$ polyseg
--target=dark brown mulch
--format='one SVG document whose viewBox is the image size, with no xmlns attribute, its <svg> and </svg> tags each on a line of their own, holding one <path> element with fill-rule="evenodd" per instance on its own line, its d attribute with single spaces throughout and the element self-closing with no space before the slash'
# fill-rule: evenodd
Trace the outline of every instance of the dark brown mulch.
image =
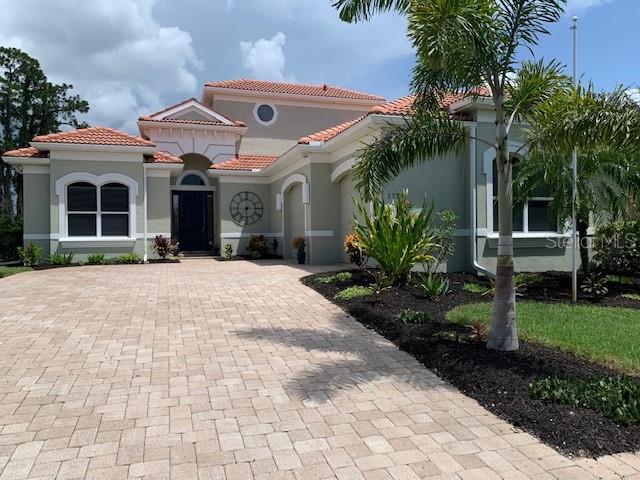
<svg viewBox="0 0 640 480">
<path fill-rule="evenodd" d="M 465 328 L 445 321 L 446 312 L 459 305 L 490 301 L 490 297 L 470 293 L 462 289 L 465 282 L 480 283 L 474 275 L 450 274 L 451 293 L 435 301 L 428 300 L 414 287 L 387 290 L 374 297 L 356 299 L 344 302 L 334 300 L 335 293 L 351 285 L 369 285 L 371 281 L 367 274 L 355 272 L 350 282 L 323 284 L 313 280 L 328 273 L 306 276 L 303 282 L 343 308 L 365 326 L 381 334 L 493 413 L 567 455 L 596 457 L 608 454 L 640 450 L 640 426 L 622 426 L 592 410 L 542 402 L 531 397 L 530 384 L 535 377 L 554 375 L 566 378 L 589 378 L 603 376 L 615 376 L 619 373 L 602 366 L 580 359 L 569 353 L 522 341 L 518 352 L 504 353 L 487 350 L 484 344 L 470 341 Z M 431 319 L 427 324 L 410 326 L 400 323 L 396 317 L 404 308 L 428 312 Z M 564 289 L 547 290 L 546 301 L 558 301 Z M 529 299 L 540 295 L 540 289 L 534 289 L 526 294 Z M 549 274 L 556 277 L 559 283 L 564 284 L 563 274 Z M 603 306 L 616 302 L 604 300 Z M 618 298 L 615 291 L 611 300 Z M 459 335 L 463 340 L 454 340 Z"/>
</svg>

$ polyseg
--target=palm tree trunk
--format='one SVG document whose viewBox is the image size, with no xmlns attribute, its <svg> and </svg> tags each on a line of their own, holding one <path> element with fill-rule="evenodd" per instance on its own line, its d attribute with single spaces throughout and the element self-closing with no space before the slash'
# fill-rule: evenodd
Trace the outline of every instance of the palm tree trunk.
<svg viewBox="0 0 640 480">
<path fill-rule="evenodd" d="M 507 132 L 505 118 L 504 97 L 500 95 L 495 98 L 496 114 L 497 138 L 498 200 L 499 220 L 499 234 L 497 258 L 496 285 L 493 306 L 493 314 L 490 332 L 487 344 L 487 348 L 503 351 L 513 351 L 519 348 L 516 320 L 513 253 L 513 202 L 512 179 L 512 166 L 509 157 Z"/>
</svg>

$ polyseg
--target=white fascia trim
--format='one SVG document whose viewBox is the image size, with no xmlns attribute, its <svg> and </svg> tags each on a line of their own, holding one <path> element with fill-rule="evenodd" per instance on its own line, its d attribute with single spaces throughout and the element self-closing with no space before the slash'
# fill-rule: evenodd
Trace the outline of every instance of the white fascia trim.
<svg viewBox="0 0 640 480">
<path fill-rule="evenodd" d="M 180 171 L 184 168 L 184 164 L 174 163 L 145 163 L 144 168 L 148 170 L 160 170 L 172 172 L 173 171 Z"/>
<path fill-rule="evenodd" d="M 316 104 L 326 104 L 340 106 L 354 106 L 357 111 L 365 107 L 372 107 L 386 102 L 385 99 L 368 100 L 352 99 L 336 97 L 329 97 L 294 94 L 288 94 L 267 92 L 207 86 L 205 84 L 203 94 L 207 92 L 211 93 L 219 100 L 234 100 L 248 102 L 255 102 L 255 98 L 270 100 L 299 101 L 295 103 L 306 102 Z"/>
<path fill-rule="evenodd" d="M 42 166 L 50 164 L 50 158 L 26 157 L 11 157 L 3 156 L 2 160 L 8 164 L 13 166 L 34 165 L 40 165 Z"/>
<path fill-rule="evenodd" d="M 155 120 L 162 120 L 181 112 L 187 110 L 194 108 L 198 110 L 207 116 L 212 117 L 228 125 L 235 125 L 230 120 L 217 112 L 194 99 L 176 106 L 151 117 Z"/>
<path fill-rule="evenodd" d="M 232 124 L 233 125 L 214 125 L 200 124 L 178 123 L 168 121 L 156 120 L 138 120 L 139 129 L 142 131 L 142 127 L 169 129 L 174 130 L 197 131 L 212 131 L 229 132 L 242 137 L 247 131 L 249 127 L 240 126 Z"/>
<path fill-rule="evenodd" d="M 35 148 L 42 151 L 49 151 L 53 150 L 62 151 L 96 151 L 116 153 L 140 153 L 144 155 L 152 155 L 158 151 L 156 147 L 129 146 L 113 145 L 76 144 L 45 142 L 30 142 L 30 145 Z"/>
<path fill-rule="evenodd" d="M 494 108 L 493 99 L 486 97 L 475 97 L 471 96 L 455 102 L 449 106 L 449 111 L 452 113 L 469 109 L 471 107 L 479 108 L 487 110 Z"/>
<path fill-rule="evenodd" d="M 276 238 L 280 238 L 284 237 L 284 233 L 257 233 L 235 232 L 230 232 L 226 233 L 221 233 L 221 239 L 234 239 L 249 238 L 254 235 L 262 235 L 266 237 Z"/>
</svg>

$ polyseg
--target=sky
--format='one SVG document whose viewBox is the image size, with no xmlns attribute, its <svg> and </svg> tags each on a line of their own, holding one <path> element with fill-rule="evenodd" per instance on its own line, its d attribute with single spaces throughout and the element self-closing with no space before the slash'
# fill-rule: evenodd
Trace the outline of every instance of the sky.
<svg viewBox="0 0 640 480">
<path fill-rule="evenodd" d="M 381 95 L 391 99 L 407 94 L 414 56 L 406 34 L 406 21 L 395 14 L 382 14 L 367 23 L 345 25 L 327 0 L 0 0 L 0 45 L 18 47 L 37 58 L 52 81 L 73 84 L 76 92 L 89 101 L 91 109 L 85 120 L 94 125 L 104 125 L 136 132 L 136 118 L 188 97 L 199 97 L 204 82 L 235 78 L 254 78 L 309 83 L 325 83 Z M 572 48 L 570 26 L 572 15 L 579 16 L 579 70 L 582 81 L 593 81 L 599 89 L 611 89 L 619 83 L 631 88 L 640 83 L 640 64 L 638 60 L 640 0 L 569 0 L 567 11 L 560 22 L 550 27 L 551 35 L 543 38 L 534 52 L 536 57 L 555 58 L 570 66 Z"/>
</svg>

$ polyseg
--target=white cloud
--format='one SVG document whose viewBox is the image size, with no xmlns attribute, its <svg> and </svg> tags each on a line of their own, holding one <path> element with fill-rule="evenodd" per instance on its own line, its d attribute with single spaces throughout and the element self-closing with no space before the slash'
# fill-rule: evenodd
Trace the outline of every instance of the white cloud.
<svg viewBox="0 0 640 480">
<path fill-rule="evenodd" d="M 640 88 L 638 87 L 634 87 L 626 90 L 627 95 L 635 102 L 640 104 Z"/>
<path fill-rule="evenodd" d="M 240 46 L 243 66 L 250 72 L 253 77 L 258 79 L 282 81 L 286 79 L 291 81 L 291 77 L 287 77 L 285 74 L 286 56 L 285 58 L 284 48 L 286 41 L 286 36 L 283 32 L 278 32 L 270 39 L 263 38 L 254 42 L 240 42 Z"/>
<path fill-rule="evenodd" d="M 586 10 L 589 8 L 594 7 L 600 6 L 614 1 L 615 0 L 569 0 L 567 7 L 567 12 L 578 12 Z"/>
<path fill-rule="evenodd" d="M 46 2 L 35 0 L 0 0 L 0 44 L 19 47 L 40 61 L 45 72 L 52 81 L 72 83 L 76 92 L 89 101 L 91 109 L 87 119 L 92 124 L 113 126 L 136 131 L 135 121 L 140 114 L 150 113 L 163 107 L 165 96 L 173 98 L 176 93 L 186 96 L 198 93 L 198 83 L 192 71 L 202 67 L 195 53 L 190 34 L 178 28 L 161 26 L 153 17 L 154 0 L 68 0 L 61 2 Z M 32 17 L 37 11 L 39 21 L 24 21 Z"/>
</svg>

